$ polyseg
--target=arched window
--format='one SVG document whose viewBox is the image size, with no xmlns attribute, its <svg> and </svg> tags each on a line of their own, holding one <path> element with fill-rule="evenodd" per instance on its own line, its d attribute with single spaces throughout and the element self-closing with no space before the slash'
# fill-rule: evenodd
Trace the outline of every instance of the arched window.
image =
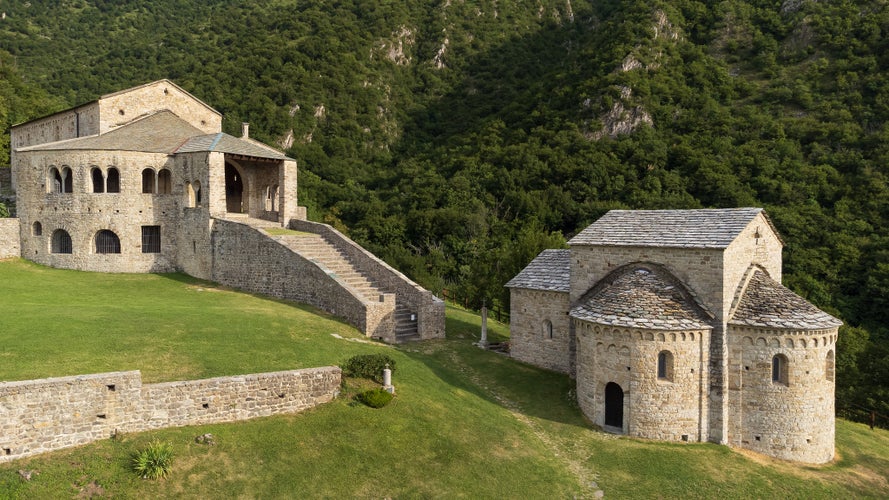
<svg viewBox="0 0 889 500">
<path fill-rule="evenodd" d="M 201 205 L 202 201 L 201 183 L 199 181 L 195 181 L 194 183 L 195 201 L 195 206 L 197 206 Z"/>
<path fill-rule="evenodd" d="M 542 325 L 543 335 L 544 339 L 553 339 L 553 326 L 550 320 L 545 320 Z"/>
<path fill-rule="evenodd" d="M 833 382 L 835 379 L 835 356 L 834 351 L 830 350 L 826 355 L 825 366 L 825 376 L 826 380 Z"/>
<path fill-rule="evenodd" d="M 657 378 L 660 380 L 669 381 L 673 381 L 673 356 L 671 352 L 667 351 L 662 351 L 658 354 L 657 365 Z"/>
<path fill-rule="evenodd" d="M 33 223 L 32 228 L 32 235 L 35 236 L 42 236 L 42 224 L 38 221 L 37 221 Z"/>
<path fill-rule="evenodd" d="M 73 173 L 71 167 L 63 167 L 61 173 L 63 188 L 62 192 L 67 193 L 73 193 Z"/>
<path fill-rule="evenodd" d="M 154 169 L 147 168 L 142 171 L 142 193 L 147 194 L 151 194 L 156 192 L 156 181 Z"/>
<path fill-rule="evenodd" d="M 782 354 L 777 354 L 772 359 L 772 382 L 777 384 L 788 385 L 789 377 L 789 369 L 787 357 Z"/>
<path fill-rule="evenodd" d="M 98 232 L 95 238 L 96 253 L 101 254 L 117 254 L 121 253 L 120 241 L 117 235 L 113 232 L 109 230 L 103 230 Z"/>
<path fill-rule="evenodd" d="M 98 167 L 94 167 L 91 169 L 92 191 L 94 193 L 104 193 L 105 189 L 105 180 L 102 171 Z"/>
<path fill-rule="evenodd" d="M 265 211 L 272 211 L 272 191 L 270 186 L 266 186 L 265 189 Z"/>
<path fill-rule="evenodd" d="M 272 188 L 272 193 L 271 204 L 272 202 L 271 211 L 277 211 L 278 209 L 280 192 L 279 194 L 279 186 L 275 184 Z"/>
<path fill-rule="evenodd" d="M 170 170 L 166 169 L 161 169 L 158 173 L 158 194 L 171 194 L 172 190 L 172 181 L 171 174 Z"/>
<path fill-rule="evenodd" d="M 63 193 L 63 180 L 60 171 L 55 167 L 51 167 L 48 174 L 47 191 L 49 193 Z"/>
<path fill-rule="evenodd" d="M 195 192 L 191 182 L 187 182 L 186 185 L 187 204 L 185 205 L 190 208 L 195 207 Z"/>
<path fill-rule="evenodd" d="M 58 229 L 52 234 L 51 252 L 55 254 L 72 254 L 72 241 L 68 232 L 62 229 Z"/>
<path fill-rule="evenodd" d="M 107 193 L 120 193 L 120 175 L 118 170 L 114 167 L 109 167 L 107 171 Z"/>
</svg>

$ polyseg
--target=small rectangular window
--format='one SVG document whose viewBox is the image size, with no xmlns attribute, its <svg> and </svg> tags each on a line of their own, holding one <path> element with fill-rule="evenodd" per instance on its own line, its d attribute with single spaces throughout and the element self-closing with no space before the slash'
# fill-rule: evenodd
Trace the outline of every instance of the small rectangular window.
<svg viewBox="0 0 889 500">
<path fill-rule="evenodd" d="M 142 253 L 161 253 L 161 239 L 160 226 L 142 226 Z"/>
</svg>

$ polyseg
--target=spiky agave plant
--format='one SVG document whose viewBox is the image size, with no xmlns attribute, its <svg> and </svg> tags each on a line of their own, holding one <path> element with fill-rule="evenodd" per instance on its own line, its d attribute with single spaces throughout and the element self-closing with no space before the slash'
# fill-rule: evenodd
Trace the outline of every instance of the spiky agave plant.
<svg viewBox="0 0 889 500">
<path fill-rule="evenodd" d="M 152 441 L 146 448 L 137 452 L 133 458 L 133 468 L 136 473 L 144 479 L 156 479 L 167 476 L 170 472 L 173 458 L 173 447 L 171 443 L 166 442 Z"/>
</svg>

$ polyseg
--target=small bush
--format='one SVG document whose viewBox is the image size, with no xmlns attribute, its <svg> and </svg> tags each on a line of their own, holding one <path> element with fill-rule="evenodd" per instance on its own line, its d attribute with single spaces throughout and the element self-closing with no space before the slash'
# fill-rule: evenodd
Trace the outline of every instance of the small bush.
<svg viewBox="0 0 889 500">
<path fill-rule="evenodd" d="M 367 378 L 383 384 L 383 369 L 388 365 L 390 370 L 394 373 L 395 369 L 395 361 L 389 356 L 385 354 L 366 354 L 354 356 L 345 362 L 342 367 L 344 376 Z"/>
<path fill-rule="evenodd" d="M 153 441 L 144 449 L 136 453 L 133 459 L 133 467 L 135 472 L 144 479 L 156 479 L 167 476 L 171 469 L 173 454 L 173 449 L 172 444 Z"/>
<path fill-rule="evenodd" d="M 373 408 L 381 408 L 389 404 L 393 398 L 393 395 L 381 388 L 369 390 L 358 394 L 356 397 L 359 401 Z"/>
</svg>

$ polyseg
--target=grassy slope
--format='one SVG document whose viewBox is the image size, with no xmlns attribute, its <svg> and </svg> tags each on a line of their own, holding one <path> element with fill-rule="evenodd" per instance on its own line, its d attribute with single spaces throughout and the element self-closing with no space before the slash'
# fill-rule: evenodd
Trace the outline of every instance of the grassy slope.
<svg viewBox="0 0 889 500">
<path fill-rule="evenodd" d="M 234 424 L 190 427 L 124 436 L 73 449 L 0 465 L 0 497 L 59 498 L 95 491 L 124 498 L 171 496 L 190 498 L 225 497 L 255 498 L 324 497 L 589 497 L 600 487 L 608 497 L 877 497 L 889 495 L 889 434 L 839 420 L 837 430 L 839 461 L 825 467 L 808 467 L 751 456 L 712 444 L 671 444 L 618 438 L 592 430 L 571 400 L 571 380 L 471 346 L 478 333 L 478 316 L 453 308 L 448 309 L 448 339 L 393 348 L 364 342 L 346 325 L 293 305 L 218 289 L 183 276 L 108 275 L 52 270 L 19 261 L 0 262 L 0 280 L 8 292 L 0 307 L 3 326 L 0 330 L 0 377 L 5 380 L 126 369 L 141 369 L 150 382 L 337 363 L 358 352 L 386 352 L 396 359 L 397 400 L 384 410 L 373 410 L 353 403 L 348 396 L 364 384 L 350 379 L 338 401 L 299 415 L 274 417 Z M 138 480 L 126 467 L 131 454 L 154 437 L 172 442 L 177 455 L 171 478 L 159 481 Z M 194 436 L 213 432 L 218 445 L 196 445 Z M 505 338 L 506 328 L 491 321 L 492 339 Z M 39 471 L 29 483 L 19 479 L 18 469 Z"/>
</svg>

